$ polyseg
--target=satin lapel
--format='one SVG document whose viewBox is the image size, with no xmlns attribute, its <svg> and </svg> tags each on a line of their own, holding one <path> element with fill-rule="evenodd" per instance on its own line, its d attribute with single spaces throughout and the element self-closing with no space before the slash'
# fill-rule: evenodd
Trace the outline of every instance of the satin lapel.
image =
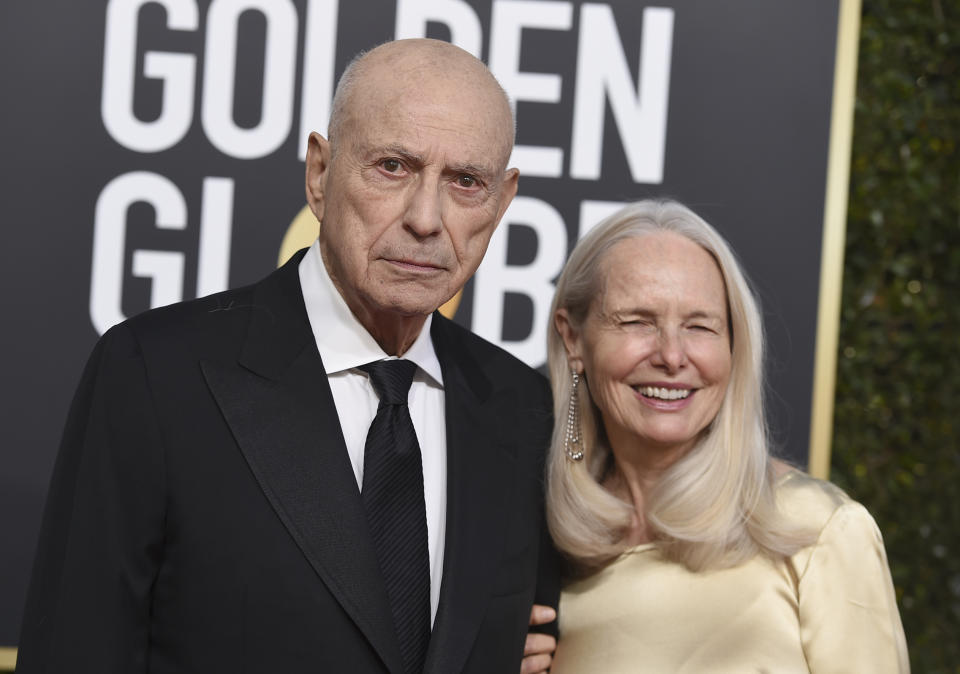
<svg viewBox="0 0 960 674">
<path fill-rule="evenodd" d="M 333 399 L 304 309 L 297 270 L 299 257 L 258 285 L 241 363 L 202 362 L 203 373 L 250 467 L 273 508 L 321 579 L 369 640 L 391 672 L 402 672 L 402 664 L 387 598 L 355 478 L 348 459 Z"/>
<path fill-rule="evenodd" d="M 513 474 L 516 459 L 505 448 L 498 433 L 498 416 L 490 395 L 491 385 L 478 364 L 452 339 L 444 319 L 435 315 L 433 337 L 444 378 L 448 468 L 446 537 L 441 595 L 425 669 L 427 673 L 446 674 L 460 671 L 472 647 L 489 599 L 494 570 L 488 560 L 498 558 L 502 544 L 501 524 L 507 513 L 507 495 L 503 478 L 504 474 Z"/>
</svg>

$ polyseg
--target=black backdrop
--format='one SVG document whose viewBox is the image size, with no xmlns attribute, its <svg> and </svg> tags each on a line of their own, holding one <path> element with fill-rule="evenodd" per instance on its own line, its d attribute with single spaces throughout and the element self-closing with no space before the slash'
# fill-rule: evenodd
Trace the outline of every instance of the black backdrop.
<svg viewBox="0 0 960 674">
<path fill-rule="evenodd" d="M 304 205 L 301 156 L 306 129 L 324 130 L 332 83 L 355 52 L 387 39 L 426 35 L 454 41 L 487 60 L 517 101 L 520 195 L 504 219 L 479 274 L 466 288 L 455 319 L 539 366 L 545 361 L 544 328 L 552 280 L 579 234 L 615 204 L 647 196 L 672 196 L 690 205 L 731 239 L 761 295 L 771 344 L 769 397 L 777 438 L 787 456 L 803 464 L 807 458 L 831 107 L 839 3 L 792 0 L 678 0 L 651 6 L 631 0 L 601 2 L 496 0 L 100 0 L 5 0 L 0 7 L 2 227 L 3 327 L 0 333 L 5 374 L 0 409 L 0 645 L 14 646 L 45 492 L 70 396 L 90 347 L 110 323 L 163 302 L 251 282 L 276 266 L 282 241 Z M 290 236 L 303 239 L 302 217 Z"/>
</svg>

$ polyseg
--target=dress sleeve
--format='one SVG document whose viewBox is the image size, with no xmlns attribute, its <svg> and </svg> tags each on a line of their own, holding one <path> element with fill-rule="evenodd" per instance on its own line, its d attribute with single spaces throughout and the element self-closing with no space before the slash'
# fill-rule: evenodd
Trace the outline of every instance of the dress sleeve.
<svg viewBox="0 0 960 674">
<path fill-rule="evenodd" d="M 803 566 L 798 569 L 799 616 L 802 644 L 811 674 L 858 672 L 909 674 L 909 665 L 905 638 L 896 603 L 895 594 L 880 532 L 871 515 L 859 503 L 848 501 L 834 511 L 815 544 L 802 555 Z"/>
<path fill-rule="evenodd" d="M 96 672 L 100 674 L 129 674 L 146 671 L 151 591 L 162 556 L 164 504 L 164 468 L 158 429 L 144 363 L 136 340 L 126 326 L 118 326 L 102 337 L 89 360 L 72 405 L 50 485 L 22 625 L 17 671 L 26 674 L 37 672 Z"/>
</svg>

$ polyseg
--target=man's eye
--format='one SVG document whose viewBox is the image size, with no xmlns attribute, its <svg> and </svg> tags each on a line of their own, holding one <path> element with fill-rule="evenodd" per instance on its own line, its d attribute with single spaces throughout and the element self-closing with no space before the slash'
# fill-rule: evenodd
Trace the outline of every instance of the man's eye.
<svg viewBox="0 0 960 674">
<path fill-rule="evenodd" d="M 471 188 L 477 185 L 477 180 L 475 177 L 468 175 L 460 175 L 457 179 L 457 184 L 461 187 L 467 188 Z"/>
<path fill-rule="evenodd" d="M 381 167 L 388 172 L 393 173 L 398 172 L 402 167 L 401 162 L 396 159 L 386 159 L 381 161 Z"/>
</svg>

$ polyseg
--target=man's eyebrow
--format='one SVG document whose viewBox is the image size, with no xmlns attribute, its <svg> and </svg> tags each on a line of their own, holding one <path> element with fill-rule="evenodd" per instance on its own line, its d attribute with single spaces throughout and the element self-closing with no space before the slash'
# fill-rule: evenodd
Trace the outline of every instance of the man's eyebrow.
<svg viewBox="0 0 960 674">
<path fill-rule="evenodd" d="M 464 163 L 460 164 L 452 164 L 446 169 L 451 172 L 460 174 L 461 173 L 475 175 L 487 178 L 493 177 L 496 172 L 492 167 L 488 166 L 469 163 Z"/>
<path fill-rule="evenodd" d="M 369 157 L 378 157 L 393 156 L 401 159 L 415 167 L 422 167 L 427 163 L 424 156 L 411 151 L 402 145 L 386 145 L 369 148 L 365 153 Z M 498 174 L 493 166 L 465 162 L 446 165 L 443 170 L 444 174 L 452 175 L 467 174 L 477 176 L 489 182 Z"/>
<path fill-rule="evenodd" d="M 368 154 L 379 156 L 396 156 L 413 165 L 418 166 L 422 166 L 426 163 L 423 156 L 409 150 L 403 146 L 399 145 L 387 145 L 370 149 Z"/>
</svg>

